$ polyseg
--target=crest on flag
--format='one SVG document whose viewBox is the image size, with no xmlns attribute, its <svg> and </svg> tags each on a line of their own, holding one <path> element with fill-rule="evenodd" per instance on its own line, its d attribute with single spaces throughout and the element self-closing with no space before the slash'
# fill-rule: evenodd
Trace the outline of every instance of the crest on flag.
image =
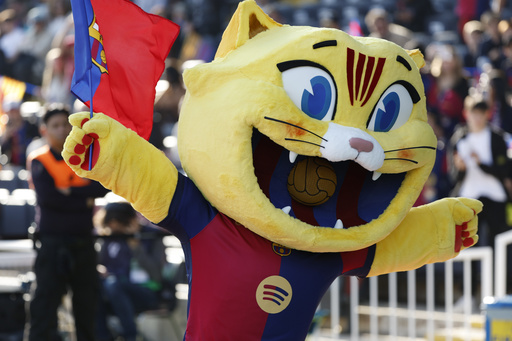
<svg viewBox="0 0 512 341">
<path fill-rule="evenodd" d="M 98 24 L 96 22 L 96 16 L 94 16 L 92 21 L 89 27 L 89 34 L 91 41 L 91 55 L 92 63 L 98 67 L 102 73 L 108 73 L 105 51 L 103 45 L 103 37 L 100 32 Z"/>
</svg>

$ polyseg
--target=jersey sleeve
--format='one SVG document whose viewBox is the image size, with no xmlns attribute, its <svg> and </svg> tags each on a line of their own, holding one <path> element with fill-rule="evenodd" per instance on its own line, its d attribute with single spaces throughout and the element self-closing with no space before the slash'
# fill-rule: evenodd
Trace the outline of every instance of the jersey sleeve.
<svg viewBox="0 0 512 341">
<path fill-rule="evenodd" d="M 349 276 L 355 276 L 363 278 L 367 277 L 375 256 L 376 244 L 364 249 L 347 252 L 340 253 L 343 265 L 342 275 Z"/>
<path fill-rule="evenodd" d="M 197 234 L 206 226 L 211 222 L 218 212 L 204 197 L 199 190 L 191 180 L 183 174 L 179 173 L 176 189 L 170 205 L 168 215 L 157 225 L 167 230 L 176 236 L 182 243 L 186 243 Z"/>
</svg>

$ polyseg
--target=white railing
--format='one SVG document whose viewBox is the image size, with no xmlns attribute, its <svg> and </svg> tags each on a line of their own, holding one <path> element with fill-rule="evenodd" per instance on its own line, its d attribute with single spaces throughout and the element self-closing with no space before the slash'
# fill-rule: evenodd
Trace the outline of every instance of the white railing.
<svg viewBox="0 0 512 341">
<path fill-rule="evenodd" d="M 438 332 L 444 328 L 444 340 L 464 339 L 469 340 L 471 335 L 470 315 L 474 314 L 472 298 L 472 262 L 479 262 L 480 299 L 493 295 L 493 278 L 494 278 L 494 295 L 499 298 L 506 295 L 507 267 L 507 246 L 512 244 L 512 230 L 496 236 L 494 259 L 491 247 L 473 247 L 462 252 L 455 259 L 436 265 L 430 264 L 425 266 L 425 303 L 418 304 L 418 289 L 424 285 L 417 280 L 417 271 L 410 271 L 406 273 L 407 290 L 405 302 L 400 301 L 398 288 L 399 282 L 397 273 L 367 279 L 369 288 L 369 305 L 361 305 L 359 297 L 360 291 L 360 281 L 354 277 L 346 278 L 350 285 L 350 311 L 340 311 L 340 278 L 336 279 L 330 289 L 330 329 L 325 336 L 325 329 L 321 332 L 324 341 L 326 337 L 336 340 L 381 340 L 383 335 L 387 335 L 386 339 L 396 340 L 402 337 L 412 340 L 420 338 L 432 341 Z M 0 269 L 15 269 L 31 267 L 36 256 L 30 240 L 0 241 Z M 454 263 L 462 263 L 462 309 L 454 309 Z M 444 306 L 436 306 L 436 282 L 436 269 L 443 266 L 444 282 Z M 388 302 L 379 304 L 379 282 L 388 280 Z M 350 334 L 345 333 L 340 324 L 341 316 L 350 318 Z M 460 327 L 467 332 L 464 337 L 455 337 L 453 331 Z M 362 317 L 367 318 L 363 321 L 370 326 L 361 328 Z M 495 268 L 493 277 L 493 259 Z M 365 334 L 362 338 L 363 328 Z"/>
<path fill-rule="evenodd" d="M 440 328 L 445 328 L 445 340 L 454 340 L 454 327 L 459 326 L 466 331 L 464 338 L 469 340 L 471 327 L 470 323 L 473 306 L 472 297 L 472 262 L 480 262 L 480 272 L 476 274 L 480 277 L 481 289 L 480 293 L 481 297 L 492 296 L 493 254 L 491 247 L 474 247 L 463 251 L 454 259 L 438 264 L 444 267 L 444 307 L 435 307 L 436 292 L 435 267 L 432 263 L 425 266 L 425 306 L 420 309 L 418 305 L 416 271 L 407 271 L 407 303 L 399 305 L 398 298 L 398 277 L 397 273 L 367 279 L 369 283 L 369 306 L 359 305 L 359 284 L 358 278 L 350 277 L 350 313 L 340 311 L 340 278 L 336 280 L 330 288 L 330 338 L 335 339 L 341 339 L 340 315 L 350 315 L 350 340 L 357 340 L 361 339 L 360 317 L 366 315 L 369 321 L 369 335 L 364 339 L 373 340 L 379 340 L 384 330 L 389 339 L 394 340 L 400 336 L 415 339 L 424 337 L 428 340 L 434 340 L 434 336 L 439 332 Z M 463 270 L 462 284 L 463 288 L 461 313 L 454 311 L 454 273 L 453 268 L 455 262 L 461 262 Z M 388 282 L 388 303 L 384 306 L 379 304 L 378 299 L 379 281 L 387 278 Z M 378 318 L 386 316 L 387 323 Z M 418 327 L 420 320 L 422 327 Z"/>
<path fill-rule="evenodd" d="M 495 242 L 495 283 L 495 297 L 501 297 L 505 296 L 506 292 L 507 272 L 507 246 L 512 244 L 512 230 L 496 235 Z"/>
<path fill-rule="evenodd" d="M 35 251 L 33 248 L 33 244 L 32 240 L 26 239 L 21 240 L 0 240 L 0 270 L 6 270 L 13 269 L 11 270 L 21 269 L 28 270 L 32 268 L 33 263 L 35 259 Z"/>
</svg>

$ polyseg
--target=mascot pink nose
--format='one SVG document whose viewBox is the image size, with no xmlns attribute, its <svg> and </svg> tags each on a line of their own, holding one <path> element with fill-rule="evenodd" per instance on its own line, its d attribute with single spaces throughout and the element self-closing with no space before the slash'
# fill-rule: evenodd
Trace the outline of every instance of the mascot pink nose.
<svg viewBox="0 0 512 341">
<path fill-rule="evenodd" d="M 369 141 L 365 140 L 361 138 L 351 138 L 349 141 L 350 146 L 359 152 L 371 152 L 373 149 L 373 143 Z"/>
</svg>

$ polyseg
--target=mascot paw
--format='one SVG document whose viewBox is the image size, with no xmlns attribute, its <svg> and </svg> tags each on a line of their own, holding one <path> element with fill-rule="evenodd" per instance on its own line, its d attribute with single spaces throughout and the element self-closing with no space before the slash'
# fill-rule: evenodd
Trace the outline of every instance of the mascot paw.
<svg viewBox="0 0 512 341">
<path fill-rule="evenodd" d="M 100 155 L 100 151 L 103 144 L 99 142 L 109 136 L 112 119 L 103 114 L 95 113 L 91 120 L 89 112 L 81 112 L 70 116 L 69 121 L 73 127 L 71 132 L 65 141 L 64 148 L 62 155 L 64 159 L 73 170 L 80 176 L 92 178 L 90 174 L 98 162 Z M 92 150 L 92 162 L 90 166 L 90 154 Z"/>
<path fill-rule="evenodd" d="M 455 223 L 455 239 L 454 252 L 457 253 L 476 244 L 478 240 L 477 229 L 478 231 L 478 219 L 477 214 L 482 211 L 482 203 L 477 200 L 465 198 L 457 198 L 452 210 L 454 223 Z"/>
</svg>

